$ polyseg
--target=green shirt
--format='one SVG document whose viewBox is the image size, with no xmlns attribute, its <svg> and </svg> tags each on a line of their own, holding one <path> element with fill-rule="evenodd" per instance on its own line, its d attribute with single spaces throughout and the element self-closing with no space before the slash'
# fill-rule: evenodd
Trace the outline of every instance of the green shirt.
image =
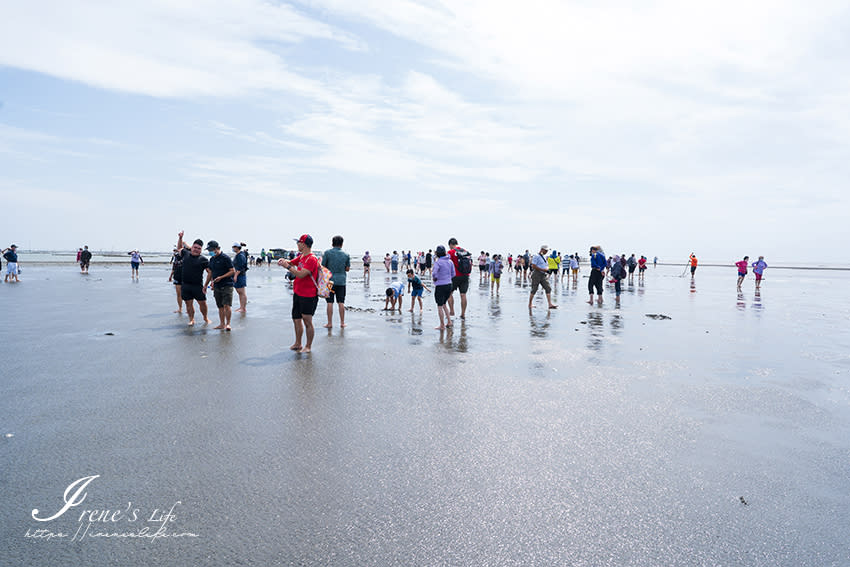
<svg viewBox="0 0 850 567">
<path fill-rule="evenodd" d="M 346 286 L 346 268 L 350 268 L 350 256 L 340 248 L 335 247 L 325 251 L 322 257 L 322 266 L 327 267 L 332 273 L 332 280 L 335 286 Z"/>
</svg>

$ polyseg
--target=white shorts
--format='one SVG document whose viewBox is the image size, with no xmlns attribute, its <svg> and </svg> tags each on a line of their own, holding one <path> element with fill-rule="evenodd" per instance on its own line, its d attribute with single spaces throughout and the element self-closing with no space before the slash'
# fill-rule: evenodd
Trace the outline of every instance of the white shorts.
<svg viewBox="0 0 850 567">
<path fill-rule="evenodd" d="M 9 275 L 18 275 L 18 267 L 16 262 L 9 262 L 7 265 L 7 269 L 6 274 Z"/>
</svg>

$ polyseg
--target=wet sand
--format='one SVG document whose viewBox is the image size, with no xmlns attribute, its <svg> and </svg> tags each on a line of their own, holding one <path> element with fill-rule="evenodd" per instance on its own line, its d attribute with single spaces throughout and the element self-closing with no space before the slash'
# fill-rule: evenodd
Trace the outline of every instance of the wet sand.
<svg viewBox="0 0 850 567">
<path fill-rule="evenodd" d="M 843 273 L 767 271 L 760 298 L 755 296 L 751 274 L 737 295 L 734 268 L 700 268 L 693 286 L 677 266 L 649 268 L 644 286 L 627 287 L 618 310 L 608 289 L 603 307 L 586 305 L 586 282 L 555 288 L 556 311 L 547 312 L 542 296 L 529 316 L 526 289 L 505 276 L 498 298 L 472 280 L 468 320 L 441 335 L 432 296 L 426 293 L 424 315 L 381 312 L 387 273 L 375 269 L 368 287 L 356 271 L 348 285 L 348 328 L 325 331 L 324 301 L 317 312 L 317 336 L 311 356 L 291 353 L 290 296 L 280 269 L 250 269 L 248 316 L 234 315 L 231 334 L 186 324 L 186 317 L 170 313 L 176 306 L 166 267 L 143 267 L 137 284 L 124 266 L 94 266 L 88 277 L 69 267 L 25 266 L 21 284 L 0 286 L 5 322 L 0 434 L 4 499 L 0 519 L 0 557 L 4 565 L 720 565 L 844 565 L 850 561 L 850 325 L 850 302 L 842 293 Z M 37 529 L 76 533 L 82 509 L 138 510 L 138 521 L 103 522 L 112 532 L 136 530 L 179 501 L 168 530 L 195 538 L 26 538 Z M 34 507 L 44 516 L 59 511 L 68 484 L 93 474 L 85 502 L 50 523 L 32 520 Z"/>
</svg>

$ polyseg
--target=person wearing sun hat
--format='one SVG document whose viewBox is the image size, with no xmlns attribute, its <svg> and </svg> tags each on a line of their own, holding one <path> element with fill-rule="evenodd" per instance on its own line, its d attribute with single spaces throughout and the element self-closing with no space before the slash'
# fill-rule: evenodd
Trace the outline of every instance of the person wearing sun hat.
<svg viewBox="0 0 850 567">
<path fill-rule="evenodd" d="M 317 287 L 319 264 L 318 260 L 312 253 L 313 238 L 308 234 L 303 234 L 299 237 L 294 239 L 297 244 L 299 255 L 291 260 L 287 259 L 278 260 L 278 264 L 286 269 L 294 276 L 292 308 L 291 314 L 295 332 L 295 341 L 289 349 L 302 353 L 310 353 L 315 332 L 313 323 L 313 319 L 318 303 Z M 302 346 L 302 338 L 306 334 L 306 341 Z"/>
<path fill-rule="evenodd" d="M 546 256 L 549 250 L 548 245 L 541 245 L 539 253 L 533 257 L 530 268 L 532 269 L 531 282 L 531 288 L 529 300 L 529 311 L 533 307 L 532 302 L 538 287 L 543 287 L 547 300 L 549 309 L 553 309 L 558 307 L 551 301 L 551 287 L 548 281 L 549 265 Z"/>
</svg>

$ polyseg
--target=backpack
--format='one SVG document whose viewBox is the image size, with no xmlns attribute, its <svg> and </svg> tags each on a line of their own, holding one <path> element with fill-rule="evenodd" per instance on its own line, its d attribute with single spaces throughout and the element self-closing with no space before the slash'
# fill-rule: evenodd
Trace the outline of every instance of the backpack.
<svg viewBox="0 0 850 567">
<path fill-rule="evenodd" d="M 319 297 L 327 299 L 332 291 L 333 283 L 331 279 L 332 275 L 331 271 L 326 266 L 318 265 L 318 282 L 311 274 L 311 278 L 316 286 L 317 288 L 317 294 Z"/>
<path fill-rule="evenodd" d="M 458 275 L 467 275 L 471 273 L 472 269 L 472 264 L 471 253 L 468 251 L 459 247 L 455 249 L 458 263 Z"/>
<path fill-rule="evenodd" d="M 502 265 L 501 261 L 498 261 L 493 263 L 493 273 L 494 277 L 498 278 L 501 276 L 502 270 Z"/>
<path fill-rule="evenodd" d="M 615 279 L 620 280 L 625 278 L 625 269 L 620 261 L 614 263 L 611 270 L 611 274 Z"/>
</svg>

